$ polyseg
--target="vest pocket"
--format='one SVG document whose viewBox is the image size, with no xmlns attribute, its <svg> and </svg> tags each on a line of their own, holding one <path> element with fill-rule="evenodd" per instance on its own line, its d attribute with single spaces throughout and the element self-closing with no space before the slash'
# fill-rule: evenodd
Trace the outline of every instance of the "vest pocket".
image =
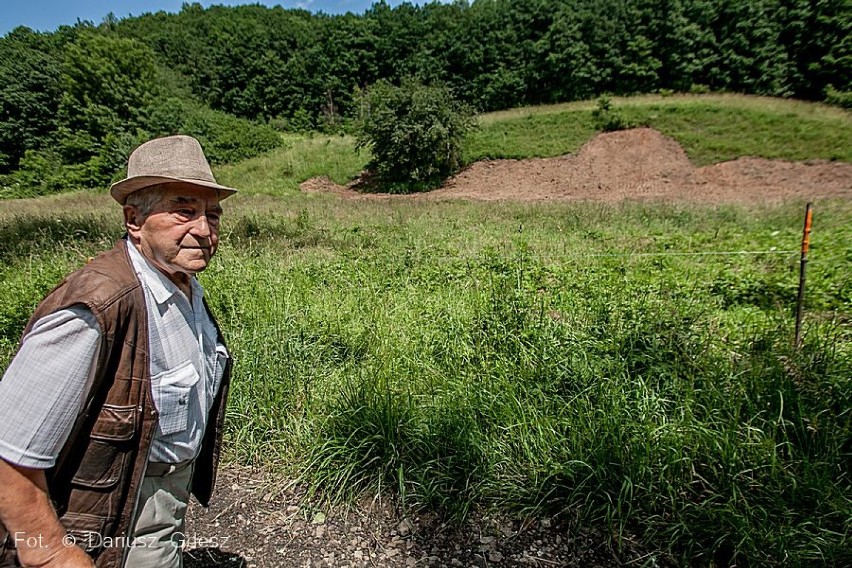
<svg viewBox="0 0 852 568">
<path fill-rule="evenodd" d="M 116 485 L 122 476 L 127 456 L 136 447 L 132 442 L 136 432 L 136 424 L 137 410 L 135 406 L 121 406 L 104 404 L 92 429 L 87 449 L 72 480 L 72 484 L 88 488 L 107 489 Z"/>
<path fill-rule="evenodd" d="M 71 536 L 74 543 L 88 552 L 95 550 L 101 547 L 103 539 L 107 534 L 106 530 L 109 518 L 105 515 L 100 515 L 80 513 L 68 513 L 60 519 L 63 525 Z"/>
</svg>

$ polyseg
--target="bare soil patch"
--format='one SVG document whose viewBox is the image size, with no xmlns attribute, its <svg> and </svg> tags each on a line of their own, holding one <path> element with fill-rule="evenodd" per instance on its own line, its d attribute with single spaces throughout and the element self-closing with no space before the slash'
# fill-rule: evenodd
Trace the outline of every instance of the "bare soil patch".
<svg viewBox="0 0 852 568">
<path fill-rule="evenodd" d="M 545 201 L 585 201 L 618 202 L 628 200 L 654 200 L 714 203 L 761 203 L 837 197 L 852 198 L 852 164 L 819 160 L 796 162 L 748 157 L 695 169 L 680 144 L 649 127 L 599 134 L 582 147 L 577 154 L 545 159 L 491 160 L 477 162 L 450 179 L 440 188 L 427 193 L 403 196 L 357 192 L 359 179 L 343 187 L 326 178 L 314 178 L 301 184 L 302 191 L 333 193 L 347 199 L 385 199 Z"/>
<path fill-rule="evenodd" d="M 261 472 L 233 465 L 222 468 L 211 507 L 206 510 L 194 503 L 190 507 L 186 530 L 186 568 L 246 568 L 387 567 L 391 568 L 520 566 L 535 567 L 571 566 L 596 567 L 641 564 L 652 556 L 627 537 L 618 551 L 611 537 L 552 518 L 512 518 L 474 515 L 461 526 L 446 523 L 434 515 L 403 516 L 393 504 L 365 501 L 344 510 L 321 510 L 314 508 L 306 501 L 302 490 L 275 480 Z M 671 566 L 664 558 L 656 557 L 656 566 Z"/>
</svg>

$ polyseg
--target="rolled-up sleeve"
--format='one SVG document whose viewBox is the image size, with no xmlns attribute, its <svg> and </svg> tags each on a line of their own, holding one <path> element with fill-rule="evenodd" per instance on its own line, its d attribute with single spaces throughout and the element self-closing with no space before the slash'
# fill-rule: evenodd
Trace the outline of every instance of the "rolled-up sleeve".
<svg viewBox="0 0 852 568">
<path fill-rule="evenodd" d="M 40 318 L 24 339 L 20 349 L 8 367 L 0 383 L 0 457 L 10 463 L 25 467 L 44 469 L 52 467 L 73 426 L 91 387 L 101 346 L 101 330 L 95 317 L 86 306 L 75 306 Z"/>
</svg>

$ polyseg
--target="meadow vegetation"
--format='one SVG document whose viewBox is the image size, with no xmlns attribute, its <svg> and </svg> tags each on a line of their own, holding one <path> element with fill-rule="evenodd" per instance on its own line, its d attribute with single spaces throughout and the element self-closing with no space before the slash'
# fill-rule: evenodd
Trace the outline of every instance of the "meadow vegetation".
<svg viewBox="0 0 852 568">
<path fill-rule="evenodd" d="M 215 171 L 222 181 L 248 189 L 229 200 L 222 249 L 212 267 L 200 277 L 237 361 L 227 427 L 227 459 L 263 467 L 308 484 L 317 499 L 349 499 L 362 492 L 392 497 L 402 508 L 424 507 L 459 520 L 478 507 L 604 526 L 617 546 L 621 538 L 640 538 L 653 552 L 688 564 L 849 564 L 852 499 L 849 464 L 852 435 L 852 224 L 852 204 L 844 200 L 817 202 L 811 252 L 803 348 L 791 349 L 798 264 L 796 251 L 800 239 L 803 203 L 750 207 L 627 203 L 619 205 L 356 201 L 294 191 L 300 177 L 324 172 L 343 182 L 366 160 L 353 152 L 351 139 L 317 137 L 285 141 L 285 148 Z M 3 203 L 0 217 L 0 365 L 5 366 L 27 318 L 41 297 L 62 277 L 121 235 L 119 212 L 104 194 L 82 193 Z M 720 153 L 778 148 L 793 157 L 848 159 L 849 119 L 794 114 L 761 131 L 765 116 L 757 109 L 738 113 L 739 129 L 693 138 L 690 157 L 699 162 Z M 532 135 L 523 125 L 536 120 L 544 155 L 565 151 L 555 143 L 594 107 L 482 122 L 480 153 L 520 152 Z M 708 133 L 728 121 L 727 110 L 668 99 L 635 111 L 688 133 L 699 119 Z M 823 146 L 810 146 L 792 134 L 830 126 L 840 131 Z M 773 251 L 766 255 L 708 254 L 721 251 Z M 488 140 L 504 140 L 503 148 L 491 149 Z"/>
<path fill-rule="evenodd" d="M 612 99 L 614 108 L 633 124 L 653 127 L 680 143 L 693 163 L 702 166 L 743 156 L 796 160 L 819 159 L 852 162 L 852 114 L 836 108 L 798 101 L 736 95 L 668 96 L 653 95 Z M 463 163 L 468 164 L 484 159 L 551 157 L 576 152 L 598 132 L 593 115 L 595 100 L 575 103 L 518 109 L 478 115 L 478 127 L 468 135 L 463 145 Z M 298 184 L 313 176 L 324 175 L 341 186 L 357 178 L 369 160 L 368 152 L 355 150 L 355 138 L 343 135 L 285 134 L 281 147 L 258 157 L 216 168 L 217 179 L 240 187 L 247 194 L 288 195 L 298 191 Z"/>
<path fill-rule="evenodd" d="M 613 108 L 632 126 L 650 126 L 677 140 L 697 167 L 745 156 L 795 160 L 818 159 L 852 161 L 852 114 L 836 108 L 797 101 L 735 95 L 675 95 L 667 97 L 655 95 L 612 99 Z M 469 163 L 484 158 L 550 157 L 575 152 L 598 131 L 593 115 L 597 102 L 582 102 L 497 112 L 480 116 L 480 129 L 469 137 L 464 160 Z"/>
</svg>

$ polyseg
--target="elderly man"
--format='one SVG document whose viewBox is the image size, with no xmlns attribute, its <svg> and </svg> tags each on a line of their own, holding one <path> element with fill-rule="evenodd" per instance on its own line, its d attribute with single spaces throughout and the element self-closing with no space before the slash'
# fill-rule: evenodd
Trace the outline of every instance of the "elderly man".
<svg viewBox="0 0 852 568">
<path fill-rule="evenodd" d="M 230 371 L 230 358 L 219 330 L 206 305 L 195 275 L 205 269 L 216 251 L 222 200 L 236 191 L 216 183 L 198 140 L 185 135 L 147 141 L 128 160 L 128 177 L 112 186 L 111 194 L 123 207 L 126 236 L 113 247 L 70 275 L 42 301 L 27 326 L 18 352 L 0 382 L 0 566 L 165 568 L 182 566 L 181 546 L 184 515 L 191 492 L 206 506 L 214 484 Z"/>
</svg>

